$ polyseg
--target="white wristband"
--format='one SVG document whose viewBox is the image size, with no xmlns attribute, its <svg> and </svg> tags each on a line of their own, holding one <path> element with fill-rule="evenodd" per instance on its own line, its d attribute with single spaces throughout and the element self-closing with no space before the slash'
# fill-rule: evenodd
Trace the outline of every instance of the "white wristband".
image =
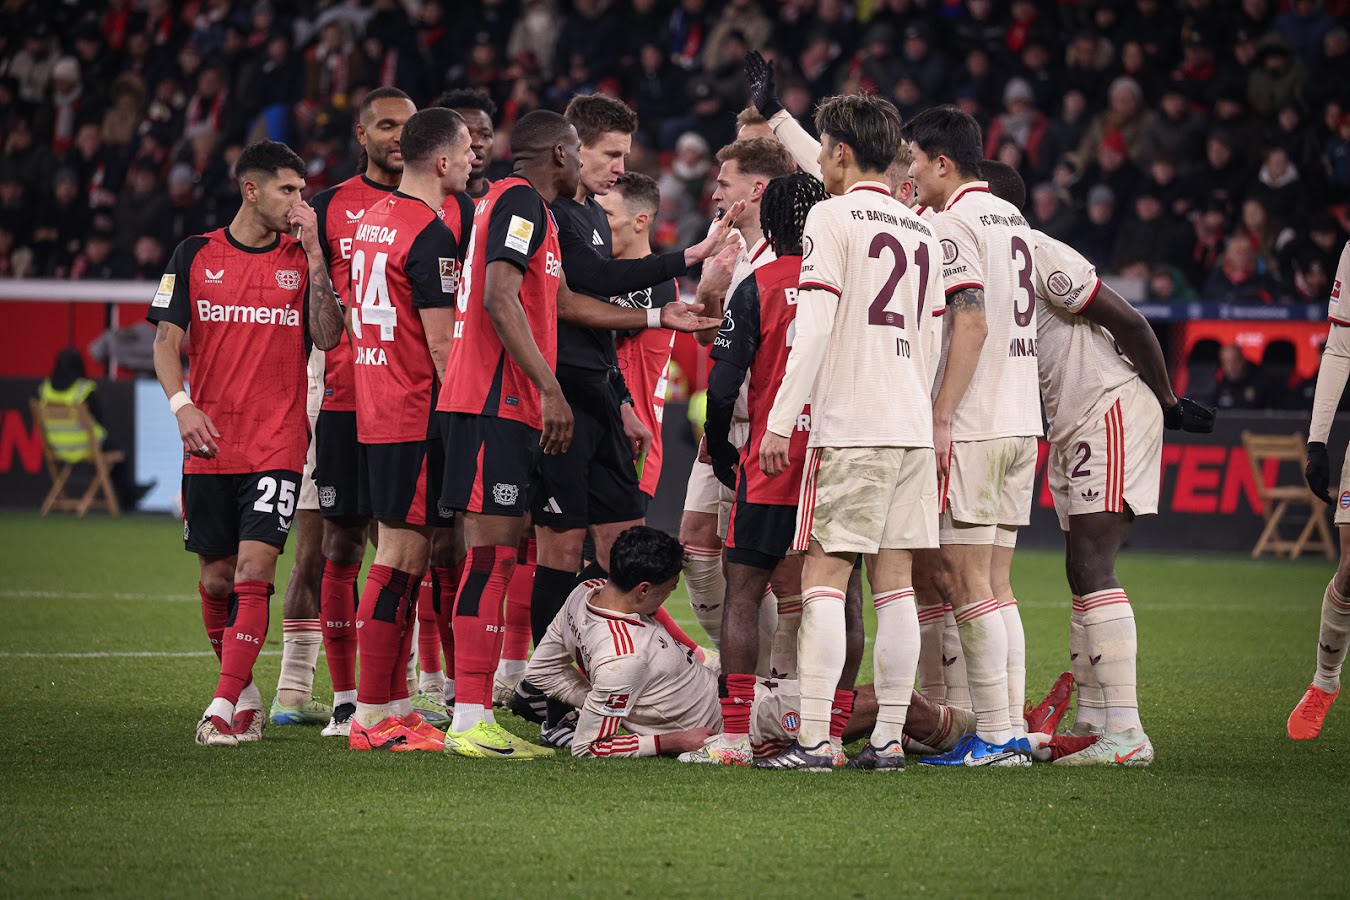
<svg viewBox="0 0 1350 900">
<path fill-rule="evenodd" d="M 187 392 L 181 390 L 169 399 L 169 406 L 171 413 L 175 415 L 185 406 L 193 404 Z"/>
<path fill-rule="evenodd" d="M 649 329 L 657 329 L 663 327 L 661 321 L 661 308 L 656 307 L 646 309 L 647 325 L 645 326 Z"/>
</svg>

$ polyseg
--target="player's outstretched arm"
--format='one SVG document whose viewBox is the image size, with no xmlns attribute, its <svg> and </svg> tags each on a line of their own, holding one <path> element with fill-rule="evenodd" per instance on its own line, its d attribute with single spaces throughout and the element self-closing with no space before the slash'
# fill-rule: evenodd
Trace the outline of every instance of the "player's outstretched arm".
<svg viewBox="0 0 1350 900">
<path fill-rule="evenodd" d="M 519 298 L 519 293 L 523 280 L 523 271 L 513 263 L 503 260 L 494 260 L 487 265 L 484 286 L 484 307 L 506 351 L 540 392 L 544 431 L 540 440 L 546 454 L 555 455 L 564 451 L 570 446 L 574 422 L 572 414 L 554 374 L 535 342 L 526 314 Z"/>
<path fill-rule="evenodd" d="M 788 150 L 802 171 L 818 179 L 822 178 L 819 162 L 820 144 L 782 106 L 777 94 L 773 66 L 757 51 L 752 50 L 747 55 L 744 62 L 746 75 L 750 90 L 750 102 L 769 123 L 775 134 Z"/>
<path fill-rule="evenodd" d="M 948 462 L 950 445 L 950 429 L 955 412 L 973 379 L 988 332 L 984 290 L 980 287 L 964 287 L 948 297 L 947 325 L 952 331 L 947 363 L 938 395 L 934 403 L 933 415 L 935 452 L 940 473 L 945 473 Z"/>
<path fill-rule="evenodd" d="M 179 325 L 165 321 L 159 321 L 153 347 L 153 359 L 157 377 L 170 402 L 171 411 L 175 414 L 185 451 L 201 458 L 213 458 L 220 452 L 215 440 L 220 434 L 208 416 L 188 399 L 185 392 L 181 355 L 182 343 L 186 333 Z"/>
<path fill-rule="evenodd" d="M 719 326 L 721 321 L 696 315 L 702 308 L 697 304 L 671 303 L 657 309 L 632 309 L 619 306 L 571 291 L 565 277 L 560 282 L 557 298 L 558 319 L 588 328 L 614 330 L 639 330 L 647 328 L 663 328 L 690 333 Z"/>
<path fill-rule="evenodd" d="M 327 259 L 320 238 L 316 213 L 308 203 L 299 202 L 287 212 L 288 222 L 299 230 L 300 241 L 307 257 L 309 286 L 307 327 L 314 345 L 323 352 L 334 348 L 341 338 L 344 328 L 344 316 L 328 272 Z"/>
</svg>

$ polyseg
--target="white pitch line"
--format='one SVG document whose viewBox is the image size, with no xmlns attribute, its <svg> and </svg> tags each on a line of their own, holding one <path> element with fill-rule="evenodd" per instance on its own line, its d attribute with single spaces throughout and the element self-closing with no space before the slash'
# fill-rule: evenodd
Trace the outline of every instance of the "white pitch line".
<svg viewBox="0 0 1350 900">
<path fill-rule="evenodd" d="M 115 592 L 76 592 L 9 589 L 2 589 L 0 593 L 0 599 L 85 600 L 151 601 L 172 602 L 199 602 L 199 598 L 180 594 L 119 593 Z"/>
<path fill-rule="evenodd" d="M 116 658 L 188 658 L 215 657 L 214 651 L 117 651 L 95 652 L 18 652 L 0 651 L 0 658 L 51 659 L 93 659 Z M 258 655 L 267 656 L 281 656 L 281 651 L 264 650 Z"/>
</svg>

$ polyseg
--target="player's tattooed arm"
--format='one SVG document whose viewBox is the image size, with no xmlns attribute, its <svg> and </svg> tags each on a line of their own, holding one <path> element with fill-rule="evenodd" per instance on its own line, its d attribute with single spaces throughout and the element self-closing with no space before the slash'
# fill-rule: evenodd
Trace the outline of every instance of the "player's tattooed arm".
<svg viewBox="0 0 1350 900">
<path fill-rule="evenodd" d="M 310 255 L 309 260 L 309 329 L 312 341 L 318 349 L 326 351 L 335 347 L 340 340 L 345 327 L 344 313 L 332 285 L 326 262 L 323 258 Z"/>
<path fill-rule="evenodd" d="M 974 286 L 961 289 L 948 296 L 948 317 L 952 333 L 946 368 L 933 411 L 934 448 L 940 474 L 945 474 L 948 465 L 951 440 L 950 431 L 954 414 L 973 379 L 988 331 L 983 288 Z"/>
</svg>

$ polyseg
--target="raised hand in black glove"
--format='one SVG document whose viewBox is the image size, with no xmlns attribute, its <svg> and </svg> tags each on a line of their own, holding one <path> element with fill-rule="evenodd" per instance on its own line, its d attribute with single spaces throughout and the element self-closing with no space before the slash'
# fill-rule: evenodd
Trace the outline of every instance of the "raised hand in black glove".
<svg viewBox="0 0 1350 900">
<path fill-rule="evenodd" d="M 745 57 L 745 71 L 750 87 L 750 102 L 767 120 L 783 108 L 776 91 L 773 65 L 765 59 L 758 51 L 752 50 Z"/>
<path fill-rule="evenodd" d="M 1334 503 L 1329 493 L 1330 471 L 1329 460 L 1325 443 L 1319 442 L 1309 442 L 1307 449 L 1308 462 L 1305 471 L 1305 479 L 1310 489 L 1315 495 L 1329 505 Z"/>
<path fill-rule="evenodd" d="M 1166 429 L 1197 433 L 1212 433 L 1215 425 L 1215 410 L 1206 408 L 1187 397 L 1179 397 L 1176 405 L 1164 411 L 1164 424 Z"/>
</svg>

